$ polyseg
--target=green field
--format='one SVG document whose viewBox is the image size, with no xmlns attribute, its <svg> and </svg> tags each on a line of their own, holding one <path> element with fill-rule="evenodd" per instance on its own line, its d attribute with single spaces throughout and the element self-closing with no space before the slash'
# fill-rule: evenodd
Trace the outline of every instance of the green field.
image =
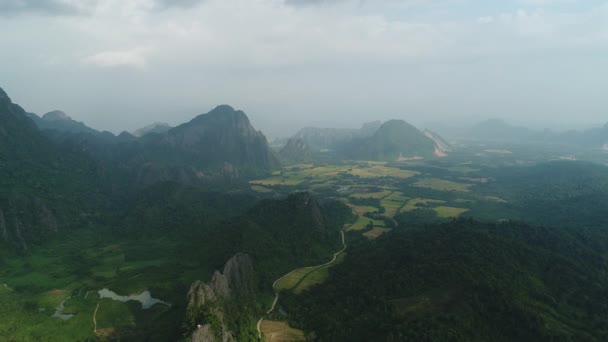
<svg viewBox="0 0 608 342">
<path fill-rule="evenodd" d="M 354 213 L 360 216 L 361 216 L 366 213 L 369 213 L 374 212 L 378 210 L 378 208 L 373 207 L 369 206 L 365 206 L 349 205 L 353 210 Z"/>
<path fill-rule="evenodd" d="M 391 177 L 404 179 L 413 177 L 419 174 L 419 173 L 415 171 L 403 170 L 398 168 L 388 167 L 381 165 L 373 165 L 369 167 L 362 167 L 354 168 L 348 172 L 351 173 L 349 174 L 363 178 Z"/>
<path fill-rule="evenodd" d="M 371 240 L 375 239 L 382 235 L 383 234 L 388 232 L 392 230 L 390 228 L 374 227 L 373 229 L 362 234 L 364 236 Z"/>
<path fill-rule="evenodd" d="M 89 233 L 77 232 L 60 241 L 50 241 L 43 247 L 33 249 L 30 255 L 5 258 L 0 269 L 0 313 L 4 313 L 0 322 L 0 341 L 50 341 L 95 340 L 93 316 L 98 303 L 98 326 L 111 336 L 112 331 L 129 334 L 125 329 L 135 331 L 144 326 L 162 333 L 170 324 L 170 317 L 176 317 L 179 313 L 176 307 L 156 306 L 142 311 L 141 304 L 134 302 L 122 303 L 104 299 L 100 301 L 96 291 L 107 287 L 124 294 L 139 293 L 149 289 L 154 297 L 173 303 L 184 302 L 184 291 L 176 291 L 176 286 L 186 286 L 196 279 L 205 279 L 212 271 L 194 264 L 180 263 L 175 254 L 176 245 L 170 241 L 146 239 L 116 243 L 104 243 L 105 238 Z M 66 300 L 62 314 L 73 314 L 67 321 L 53 316 L 56 307 Z"/>
<path fill-rule="evenodd" d="M 251 187 L 252 190 L 256 192 L 263 193 L 268 193 L 272 192 L 272 190 L 268 188 L 262 186 L 256 185 L 255 185 Z"/>
<path fill-rule="evenodd" d="M 411 211 L 417 209 L 422 205 L 426 206 L 434 204 L 441 204 L 446 202 L 442 200 L 430 199 L 419 198 L 415 198 L 410 200 L 406 203 L 406 205 L 400 210 L 403 211 Z"/>
<path fill-rule="evenodd" d="M 457 217 L 464 213 L 468 211 L 470 209 L 444 206 L 439 206 L 434 208 L 434 209 L 439 217 L 444 218 L 450 218 Z"/>
<path fill-rule="evenodd" d="M 380 199 L 385 197 L 391 194 L 393 192 L 389 190 L 385 190 L 381 191 L 368 193 L 356 193 L 351 195 L 351 197 L 358 198 L 373 198 Z"/>
<path fill-rule="evenodd" d="M 362 230 L 366 228 L 371 221 L 374 227 L 375 226 L 384 227 L 385 223 L 383 221 L 379 220 L 372 219 L 364 216 L 360 216 L 355 223 L 348 227 L 346 231 L 357 231 Z"/>
<path fill-rule="evenodd" d="M 472 184 L 460 183 L 442 179 L 436 178 L 426 178 L 417 181 L 414 185 L 419 187 L 428 188 L 435 190 L 444 191 L 455 191 L 466 192 L 470 191 Z"/>
<path fill-rule="evenodd" d="M 314 267 L 303 267 L 291 273 L 276 283 L 275 288 L 278 290 L 290 290 L 294 288 L 302 279 L 314 269 Z"/>
<path fill-rule="evenodd" d="M 399 212 L 400 208 L 404 206 L 406 203 L 407 198 L 403 194 L 399 192 L 393 192 L 393 193 L 385 197 L 381 200 L 381 204 L 385 209 L 385 215 L 389 217 L 393 217 Z"/>
<path fill-rule="evenodd" d="M 336 261 L 330 265 L 325 266 L 318 268 L 311 272 L 306 275 L 293 290 L 294 294 L 299 294 L 303 291 L 308 289 L 316 285 L 324 282 L 329 276 L 329 269 L 334 266 L 342 262 L 346 256 L 346 253 L 342 253 L 336 257 Z"/>
</svg>

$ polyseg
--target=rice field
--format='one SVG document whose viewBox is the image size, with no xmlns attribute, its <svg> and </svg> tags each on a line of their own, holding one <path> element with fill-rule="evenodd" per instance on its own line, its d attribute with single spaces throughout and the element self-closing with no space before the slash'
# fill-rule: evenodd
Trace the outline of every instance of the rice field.
<svg viewBox="0 0 608 342">
<path fill-rule="evenodd" d="M 401 211 L 412 211 L 417 209 L 422 205 L 427 206 L 433 204 L 442 204 L 446 202 L 442 200 L 429 199 L 419 198 L 415 198 L 410 200 L 409 200 L 403 208 L 401 208 Z"/>
<path fill-rule="evenodd" d="M 311 272 L 306 275 L 297 285 L 293 290 L 294 294 L 299 294 L 303 291 L 309 289 L 315 285 L 323 283 L 329 276 L 329 269 L 335 265 L 341 263 L 344 259 L 347 253 L 342 253 L 336 258 L 336 262 L 329 265 L 318 268 Z"/>
<path fill-rule="evenodd" d="M 256 185 L 255 185 L 251 187 L 252 190 L 259 193 L 269 193 L 273 191 L 273 190 L 270 189 L 262 186 Z"/>
<path fill-rule="evenodd" d="M 307 274 L 314 270 L 314 267 L 305 267 L 298 269 L 280 280 L 280 281 L 276 283 L 275 288 L 278 290 L 290 290 L 294 288 Z"/>
<path fill-rule="evenodd" d="M 384 221 L 372 219 L 364 216 L 360 216 L 356 222 L 352 225 L 347 228 L 347 231 L 357 231 L 362 230 L 366 228 L 370 222 L 374 225 L 372 226 L 378 226 L 383 227 L 385 226 Z"/>
<path fill-rule="evenodd" d="M 444 191 L 453 191 L 466 192 L 470 191 L 472 184 L 460 183 L 442 179 L 436 178 L 426 178 L 418 181 L 414 184 L 414 186 L 433 189 L 433 190 Z"/>
<path fill-rule="evenodd" d="M 419 174 L 418 172 L 414 171 L 399 169 L 400 168 L 389 167 L 382 165 L 373 165 L 369 167 L 360 167 L 354 168 L 348 172 L 351 173 L 349 174 L 363 178 L 390 177 L 399 178 L 404 179 L 413 177 Z"/>
<path fill-rule="evenodd" d="M 383 234 L 388 232 L 392 230 L 390 228 L 374 227 L 373 229 L 369 231 L 362 234 L 362 235 L 371 240 L 373 240 L 377 238 Z"/>
<path fill-rule="evenodd" d="M 260 329 L 263 335 L 263 340 L 267 342 L 305 342 L 306 338 L 303 331 L 290 327 L 287 322 L 275 321 L 263 320 L 261 324 Z"/>
<path fill-rule="evenodd" d="M 434 209 L 439 217 L 444 218 L 451 218 L 458 217 L 469 210 L 470 209 L 444 206 L 439 206 L 434 208 Z"/>
<path fill-rule="evenodd" d="M 392 191 L 388 190 L 383 190 L 383 191 L 367 193 L 356 193 L 351 195 L 351 197 L 356 198 L 375 198 L 380 199 L 386 197 L 392 193 Z"/>
</svg>

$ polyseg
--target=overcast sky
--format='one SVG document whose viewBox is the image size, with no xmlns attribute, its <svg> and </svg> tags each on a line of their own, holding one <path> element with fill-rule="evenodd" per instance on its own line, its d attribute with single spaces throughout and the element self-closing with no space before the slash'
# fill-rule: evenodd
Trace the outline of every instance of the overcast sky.
<svg viewBox="0 0 608 342">
<path fill-rule="evenodd" d="M 257 127 L 272 137 L 285 135 L 304 125 L 352 127 L 373 119 L 402 118 L 419 125 L 437 122 L 473 120 L 484 117 L 502 117 L 512 122 L 551 126 L 561 124 L 585 125 L 608 122 L 608 1 L 580 0 L 159 0 L 0 0 L 0 87 L 27 110 L 41 114 L 57 108 L 95 128 L 116 132 L 135 129 L 155 121 L 179 124 L 220 104 L 229 104 L 246 112 Z"/>
</svg>

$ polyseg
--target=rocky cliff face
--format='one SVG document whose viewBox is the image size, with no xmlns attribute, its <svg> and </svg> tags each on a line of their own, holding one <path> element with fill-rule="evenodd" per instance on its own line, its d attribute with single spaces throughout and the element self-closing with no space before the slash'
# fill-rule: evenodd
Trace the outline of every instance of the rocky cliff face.
<svg viewBox="0 0 608 342">
<path fill-rule="evenodd" d="M 79 154 L 74 154 L 62 150 L 38 130 L 34 122 L 21 107 L 13 103 L 6 93 L 0 89 L 0 237 L 11 245 L 24 252 L 32 242 L 42 241 L 62 227 L 73 227 L 81 225 L 82 215 L 88 211 L 87 206 L 100 208 L 94 196 L 100 192 L 96 182 L 98 178 L 94 164 Z"/>
<path fill-rule="evenodd" d="M 30 197 L 23 195 L 14 195 L 7 198 L 0 199 L 0 231 L 3 240 L 13 245 L 18 249 L 26 252 L 31 242 L 39 241 L 49 234 L 57 232 L 59 227 L 57 218 L 44 201 L 36 197 Z"/>
<path fill-rule="evenodd" d="M 187 319 L 195 324 L 195 329 L 192 334 L 192 342 L 213 342 L 217 341 L 228 342 L 237 340 L 236 332 L 232 331 L 228 322 L 231 318 L 227 316 L 228 307 L 233 303 L 238 301 L 239 306 L 245 306 L 254 301 L 255 293 L 255 275 L 252 261 L 249 255 L 240 253 L 233 257 L 225 264 L 223 272 L 216 271 L 209 283 L 197 281 L 192 284 L 188 293 Z"/>
<path fill-rule="evenodd" d="M 177 181 L 189 183 L 224 180 L 232 181 L 244 178 L 253 178 L 268 174 L 279 166 L 279 162 L 270 149 L 265 136 L 253 128 L 245 114 L 225 105 L 216 108 L 209 113 L 200 115 L 189 122 L 171 129 L 163 133 L 145 135 L 140 138 L 136 149 L 130 152 L 129 160 L 124 161 L 130 168 L 135 170 L 135 183 L 145 187 L 159 181 Z"/>
<path fill-rule="evenodd" d="M 280 153 L 281 161 L 285 164 L 297 164 L 308 163 L 313 160 L 313 156 L 309 146 L 304 140 L 297 138 L 292 138 L 288 140 L 286 145 L 281 149 Z"/>
<path fill-rule="evenodd" d="M 326 149 L 335 149 L 356 139 L 372 136 L 380 126 L 381 122 L 379 121 L 372 122 L 366 123 L 359 129 L 329 128 L 305 127 L 295 134 L 293 138 L 304 141 L 312 149 L 318 152 L 319 150 Z"/>
</svg>

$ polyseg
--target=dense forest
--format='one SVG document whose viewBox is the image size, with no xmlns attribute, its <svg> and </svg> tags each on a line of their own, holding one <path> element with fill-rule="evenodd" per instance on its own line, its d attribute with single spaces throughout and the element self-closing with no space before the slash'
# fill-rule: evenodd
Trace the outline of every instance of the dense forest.
<svg viewBox="0 0 608 342">
<path fill-rule="evenodd" d="M 608 305 L 608 267 L 604 249 L 591 247 L 588 242 L 591 238 L 606 241 L 606 233 L 584 234 L 574 229 L 545 228 L 514 222 L 492 224 L 463 219 L 441 224 L 412 227 L 395 231 L 369 243 L 361 239 L 354 239 L 344 263 L 333 269 L 328 282 L 300 295 L 285 294 L 283 306 L 292 325 L 309 331 L 320 341 L 368 341 L 372 340 L 405 341 L 600 341 L 608 339 Z"/>
</svg>

